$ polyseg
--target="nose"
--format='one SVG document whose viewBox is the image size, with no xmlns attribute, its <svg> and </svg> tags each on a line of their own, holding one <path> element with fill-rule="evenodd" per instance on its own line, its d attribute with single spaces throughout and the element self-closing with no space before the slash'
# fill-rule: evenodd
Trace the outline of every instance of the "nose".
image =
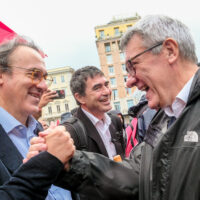
<svg viewBox="0 0 200 200">
<path fill-rule="evenodd" d="M 128 75 L 128 76 L 127 80 L 126 85 L 128 88 L 132 88 L 132 87 L 136 86 L 137 82 L 137 81 L 136 77 L 129 74 Z"/>
<path fill-rule="evenodd" d="M 39 88 L 43 90 L 43 92 L 47 90 L 48 88 L 48 87 L 44 79 L 43 79 L 37 84 L 37 88 Z"/>
<path fill-rule="evenodd" d="M 109 86 L 103 86 L 103 91 L 102 89 L 103 93 L 102 91 L 103 95 L 107 95 L 111 94 L 111 90 Z"/>
</svg>

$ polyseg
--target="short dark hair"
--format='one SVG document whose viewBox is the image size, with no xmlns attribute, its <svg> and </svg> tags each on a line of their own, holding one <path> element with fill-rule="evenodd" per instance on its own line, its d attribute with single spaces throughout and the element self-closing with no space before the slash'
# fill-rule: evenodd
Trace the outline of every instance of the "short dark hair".
<svg viewBox="0 0 200 200">
<path fill-rule="evenodd" d="M 77 93 L 82 96 L 85 96 L 86 82 L 88 78 L 93 78 L 97 76 L 97 75 L 102 76 L 104 76 L 104 74 L 101 70 L 94 66 L 87 66 L 79 69 L 74 72 L 70 81 L 70 88 L 73 95 L 75 95 L 75 93 Z M 81 105 L 79 104 L 81 103 L 77 102 L 78 105 Z"/>
</svg>

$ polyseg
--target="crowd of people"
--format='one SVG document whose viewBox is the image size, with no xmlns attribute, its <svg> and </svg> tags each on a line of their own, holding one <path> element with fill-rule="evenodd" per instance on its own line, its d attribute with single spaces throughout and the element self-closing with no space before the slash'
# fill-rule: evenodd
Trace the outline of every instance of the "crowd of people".
<svg viewBox="0 0 200 200">
<path fill-rule="evenodd" d="M 150 15 L 141 19 L 129 30 L 125 33 L 121 39 L 120 45 L 126 56 L 126 67 L 128 74 L 127 87 L 136 87 L 146 93 L 138 105 L 130 108 L 129 114 L 138 121 L 132 140 L 128 140 L 126 132 L 129 127 L 124 125 L 123 116 L 118 112 L 111 111 L 111 91 L 108 81 L 101 70 L 93 66 L 86 66 L 75 71 L 70 82 L 70 88 L 78 106 L 74 111 L 70 119 L 63 120 L 61 125 L 50 124 L 47 128 L 43 122 L 37 121 L 41 115 L 41 108 L 49 103 L 57 94 L 48 89 L 53 79 L 48 76 L 40 49 L 33 42 L 18 36 L 0 45 L 0 185 L 0 195 L 2 200 L 38 199 L 55 200 L 88 200 L 92 199 L 105 200 L 162 200 L 195 200 L 199 199 L 199 193 L 200 179 L 198 175 L 200 154 L 199 147 L 200 121 L 198 117 L 200 112 L 200 72 L 195 51 L 195 45 L 188 28 L 180 21 L 161 15 Z M 131 151 L 126 154 L 128 142 L 132 143 Z M 122 160 L 118 162 L 114 161 L 117 154 Z M 83 142 L 80 138 L 84 138 L 85 146 Z"/>
</svg>

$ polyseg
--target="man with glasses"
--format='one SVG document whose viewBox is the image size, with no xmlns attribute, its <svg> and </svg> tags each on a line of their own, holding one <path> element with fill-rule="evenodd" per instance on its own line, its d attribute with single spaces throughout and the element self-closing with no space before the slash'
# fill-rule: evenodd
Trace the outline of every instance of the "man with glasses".
<svg viewBox="0 0 200 200">
<path fill-rule="evenodd" d="M 43 58 L 40 50 L 32 41 L 26 40 L 20 37 L 13 38 L 13 40 L 6 42 L 0 46 L 0 170 L 0 184 L 2 184 L 8 180 L 12 174 L 22 163 L 23 158 L 25 158 L 30 145 L 29 140 L 33 137 L 37 135 L 37 121 L 32 116 L 32 114 L 37 113 L 39 108 L 38 106 L 41 96 L 45 92 L 52 82 L 52 78 L 48 76 Z M 68 200 L 72 199 L 69 191 L 53 186 L 52 186 L 48 193 L 47 200 Z"/>
<path fill-rule="evenodd" d="M 200 177 L 199 173 L 200 161 L 200 71 L 197 65 L 197 58 L 195 52 L 195 45 L 188 28 L 184 24 L 177 20 L 161 15 L 151 15 L 142 19 L 130 30 L 124 35 L 121 41 L 121 46 L 126 55 L 126 64 L 127 70 L 132 79 L 130 84 L 146 92 L 146 97 L 150 108 L 158 110 L 151 123 L 143 141 L 133 149 L 130 159 L 125 160 L 121 163 L 117 163 L 102 156 L 91 153 L 76 151 L 73 157 L 70 161 L 70 169 L 62 178 L 60 185 L 82 193 L 87 193 L 95 196 L 96 193 L 101 194 L 103 199 L 122 199 L 159 200 L 163 199 L 168 200 L 198 200 L 200 195 Z"/>
</svg>

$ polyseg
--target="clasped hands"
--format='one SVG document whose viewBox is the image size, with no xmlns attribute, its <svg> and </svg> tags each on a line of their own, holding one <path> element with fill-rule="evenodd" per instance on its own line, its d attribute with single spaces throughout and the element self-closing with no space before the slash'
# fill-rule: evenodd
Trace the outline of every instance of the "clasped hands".
<svg viewBox="0 0 200 200">
<path fill-rule="evenodd" d="M 46 130 L 42 132 L 40 132 L 38 137 L 33 137 L 30 141 L 31 146 L 30 147 L 26 157 L 23 161 L 23 163 L 27 162 L 29 159 L 38 154 L 42 151 L 47 151 L 58 159 L 64 164 L 66 171 L 69 167 L 69 161 L 73 156 L 75 152 L 75 148 L 73 140 L 70 135 L 66 130 L 64 126 L 56 126 L 52 123 L 49 128 Z"/>
</svg>

